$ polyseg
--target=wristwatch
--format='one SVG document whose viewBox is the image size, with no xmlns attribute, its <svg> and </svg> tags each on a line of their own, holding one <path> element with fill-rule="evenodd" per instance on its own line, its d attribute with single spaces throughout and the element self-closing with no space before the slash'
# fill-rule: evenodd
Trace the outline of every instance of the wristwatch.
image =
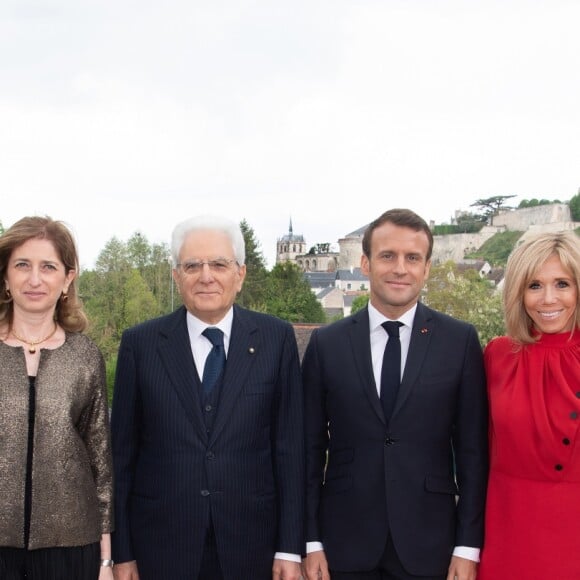
<svg viewBox="0 0 580 580">
<path fill-rule="evenodd" d="M 101 567 L 113 567 L 114 563 L 112 559 L 102 559 L 101 562 Z"/>
</svg>

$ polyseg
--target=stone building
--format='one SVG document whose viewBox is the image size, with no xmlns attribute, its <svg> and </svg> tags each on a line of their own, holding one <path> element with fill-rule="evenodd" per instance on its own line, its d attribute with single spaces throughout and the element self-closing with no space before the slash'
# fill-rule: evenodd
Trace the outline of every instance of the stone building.
<svg viewBox="0 0 580 580">
<path fill-rule="evenodd" d="M 295 235 L 293 232 L 292 220 L 290 218 L 288 233 L 277 240 L 276 262 L 285 262 L 290 261 L 295 263 L 297 256 L 304 254 L 306 251 L 306 243 L 302 235 Z"/>
</svg>

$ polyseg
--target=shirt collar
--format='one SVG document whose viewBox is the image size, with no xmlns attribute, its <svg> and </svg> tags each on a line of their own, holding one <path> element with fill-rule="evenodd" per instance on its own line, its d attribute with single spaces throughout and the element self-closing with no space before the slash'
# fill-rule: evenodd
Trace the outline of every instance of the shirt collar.
<svg viewBox="0 0 580 580">
<path fill-rule="evenodd" d="M 369 300 L 368 309 L 370 332 L 373 332 L 381 327 L 382 323 L 391 319 L 387 318 L 372 305 Z M 401 316 L 397 320 L 410 329 L 412 328 L 417 308 L 417 302 Z"/>
<path fill-rule="evenodd" d="M 228 310 L 228 311 L 222 320 L 215 324 L 209 324 L 199 319 L 188 311 L 187 311 L 186 316 L 187 326 L 189 334 L 192 340 L 199 338 L 207 327 L 215 327 L 221 329 L 227 339 L 231 336 L 231 332 L 233 321 L 233 307 Z"/>
</svg>

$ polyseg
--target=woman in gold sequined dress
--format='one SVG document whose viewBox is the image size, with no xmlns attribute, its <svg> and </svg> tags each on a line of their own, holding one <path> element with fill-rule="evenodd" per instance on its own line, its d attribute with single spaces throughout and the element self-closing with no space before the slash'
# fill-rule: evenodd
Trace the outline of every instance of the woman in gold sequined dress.
<svg viewBox="0 0 580 580">
<path fill-rule="evenodd" d="M 82 331 L 87 327 L 87 320 L 77 295 L 75 280 L 78 270 L 78 259 L 73 236 L 64 224 L 46 217 L 24 217 L 0 236 L 0 476 L 2 491 L 0 498 L 0 579 L 9 580 L 113 580 L 109 534 L 112 530 L 112 472 L 104 362 L 98 347 Z"/>
</svg>

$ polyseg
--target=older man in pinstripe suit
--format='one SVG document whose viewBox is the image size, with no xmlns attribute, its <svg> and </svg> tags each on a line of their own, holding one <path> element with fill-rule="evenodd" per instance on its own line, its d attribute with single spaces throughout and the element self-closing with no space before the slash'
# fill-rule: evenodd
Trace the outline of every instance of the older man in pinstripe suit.
<svg viewBox="0 0 580 580">
<path fill-rule="evenodd" d="M 187 220 L 175 228 L 172 241 L 173 275 L 185 306 L 170 315 L 139 325 L 124 332 L 119 353 L 112 418 L 116 497 L 116 531 L 113 538 L 114 573 L 117 580 L 297 580 L 300 575 L 300 555 L 303 549 L 304 461 L 303 440 L 303 403 L 296 341 L 290 325 L 275 318 L 233 306 L 246 274 L 244 243 L 240 227 L 228 221 L 205 216 Z"/>
</svg>

